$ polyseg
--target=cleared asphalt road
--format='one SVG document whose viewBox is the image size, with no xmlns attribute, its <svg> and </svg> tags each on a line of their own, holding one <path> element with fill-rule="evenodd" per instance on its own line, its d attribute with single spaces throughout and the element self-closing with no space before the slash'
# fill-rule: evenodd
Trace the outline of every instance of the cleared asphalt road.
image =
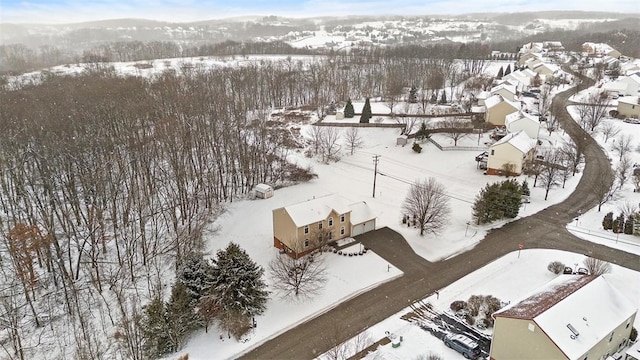
<svg viewBox="0 0 640 360">
<path fill-rule="evenodd" d="M 560 116 L 560 124 L 572 138 L 585 139 L 589 143 L 585 152 L 586 164 L 583 175 L 574 193 L 563 202 L 533 215 L 491 231 L 474 249 L 444 261 L 430 263 L 414 253 L 402 236 L 387 227 L 357 238 L 379 255 L 404 272 L 404 276 L 376 288 L 341 304 L 335 308 L 263 344 L 242 357 L 246 359 L 311 359 L 330 349 L 339 339 L 343 341 L 405 308 L 411 303 L 425 297 L 502 256 L 517 249 L 519 243 L 523 243 L 526 248 L 543 248 L 564 250 L 584 254 L 632 269 L 640 271 L 640 257 L 635 255 L 579 239 L 567 232 L 565 226 L 582 210 L 590 209 L 598 204 L 592 190 L 594 181 L 607 172 L 611 172 L 609 161 L 597 143 L 576 124 L 566 111 Z M 556 95 L 554 102 L 566 103 L 573 90 Z"/>
</svg>

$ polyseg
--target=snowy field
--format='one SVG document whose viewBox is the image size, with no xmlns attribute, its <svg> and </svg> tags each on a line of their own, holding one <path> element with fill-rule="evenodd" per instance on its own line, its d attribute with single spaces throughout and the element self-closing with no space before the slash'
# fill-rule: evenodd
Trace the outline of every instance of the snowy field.
<svg viewBox="0 0 640 360">
<path fill-rule="evenodd" d="M 301 152 L 292 154 L 290 160 L 304 167 L 310 166 L 319 177 L 307 183 L 276 190 L 274 197 L 266 200 L 241 200 L 230 204 L 226 213 L 211 226 L 212 232 L 208 237 L 210 254 L 224 247 L 231 241 L 239 243 L 259 265 L 265 266 L 277 252 L 273 247 L 271 210 L 334 192 L 347 200 L 347 204 L 365 200 L 377 216 L 377 227 L 389 226 L 403 235 L 418 254 L 431 261 L 444 259 L 472 249 L 484 236 L 490 227 L 503 226 L 504 221 L 485 226 L 466 225 L 471 221 L 471 207 L 477 192 L 489 182 L 500 181 L 506 178 L 483 175 L 483 171 L 476 168 L 475 156 L 478 151 L 441 151 L 425 141 L 422 153 L 418 154 L 412 151 L 410 146 L 395 146 L 398 129 L 381 129 L 361 128 L 360 133 L 365 145 L 352 156 L 344 155 L 340 161 L 326 165 L 305 157 Z M 389 271 L 387 262 L 370 252 L 362 257 L 347 258 L 325 253 L 330 280 L 322 295 L 304 303 L 291 303 L 274 297 L 269 303 L 267 312 L 256 319 L 258 326 L 245 342 L 219 338 L 220 332 L 214 328 L 207 334 L 202 331 L 196 334 L 185 348 L 176 355 L 188 353 L 191 359 L 232 358 L 316 315 L 376 285 L 402 275 L 392 266 Z M 431 234 L 421 237 L 416 229 L 406 227 L 401 224 L 403 200 L 412 182 L 432 175 L 442 182 L 450 195 L 451 216 L 447 230 L 438 236 Z M 531 187 L 531 203 L 523 205 L 519 216 L 530 215 L 567 197 L 580 179 L 578 175 L 568 180 L 566 189 L 552 189 L 548 201 L 544 201 L 544 189 Z M 372 157 L 376 154 L 381 155 L 376 186 L 376 197 L 372 197 L 373 175 Z M 460 141 L 459 146 L 475 146 L 478 142 L 476 134 Z M 434 138 L 444 144 L 449 140 L 438 135 Z M 484 134 L 479 144 L 489 140 Z M 358 272 L 353 272 L 354 265 Z"/>
</svg>

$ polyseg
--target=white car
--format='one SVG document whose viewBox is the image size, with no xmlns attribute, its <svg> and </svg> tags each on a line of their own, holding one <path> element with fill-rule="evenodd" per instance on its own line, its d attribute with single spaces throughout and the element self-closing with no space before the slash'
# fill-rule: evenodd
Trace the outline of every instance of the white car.
<svg viewBox="0 0 640 360">
<path fill-rule="evenodd" d="M 640 124 L 640 120 L 639 120 L 635 118 L 627 118 L 623 120 L 625 123 L 636 124 Z"/>
</svg>

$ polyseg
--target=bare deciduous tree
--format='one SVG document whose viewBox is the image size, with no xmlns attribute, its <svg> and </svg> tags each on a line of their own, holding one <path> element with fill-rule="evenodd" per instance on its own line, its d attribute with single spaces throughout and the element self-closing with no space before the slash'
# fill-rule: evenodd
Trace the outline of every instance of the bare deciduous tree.
<svg viewBox="0 0 640 360">
<path fill-rule="evenodd" d="M 334 127 L 325 127 L 321 129 L 320 138 L 320 146 L 322 162 L 327 163 L 331 161 L 338 161 L 339 159 L 340 143 L 339 145 L 340 135 L 338 129 Z"/>
<path fill-rule="evenodd" d="M 540 175 L 540 179 L 543 186 L 545 190 L 545 200 L 547 200 L 549 192 L 551 188 L 560 184 L 562 180 L 562 161 L 560 153 L 552 149 L 547 149 L 543 151 L 544 161 Z"/>
<path fill-rule="evenodd" d="M 574 139 L 570 139 L 564 142 L 560 151 L 566 155 L 569 162 L 572 168 L 573 174 L 574 176 L 578 169 L 578 168 L 582 161 L 583 155 L 587 145 L 587 138 L 579 138 L 574 141 Z"/>
<path fill-rule="evenodd" d="M 591 257 L 587 257 L 583 262 L 583 263 L 588 270 L 591 275 L 596 275 L 596 276 L 605 274 L 611 272 L 611 264 L 605 261 Z"/>
<path fill-rule="evenodd" d="M 625 219 L 632 215 L 633 215 L 638 212 L 638 206 L 634 203 L 629 202 L 631 201 L 625 201 L 624 203 L 618 206 L 618 211 L 623 215 Z"/>
<path fill-rule="evenodd" d="M 403 209 L 408 215 L 413 216 L 420 230 L 420 235 L 423 235 L 425 231 L 435 233 L 441 231 L 448 221 L 448 216 L 450 211 L 444 186 L 438 183 L 436 179 L 431 177 L 422 181 L 418 181 L 412 185 L 406 198 L 403 204 Z"/>
<path fill-rule="evenodd" d="M 540 92 L 538 96 L 538 111 L 541 116 L 546 116 L 547 112 L 551 109 L 553 96 L 552 97 L 550 85 L 545 85 L 540 88 Z"/>
<path fill-rule="evenodd" d="M 450 118 L 446 120 L 441 122 L 441 126 L 447 130 L 443 134 L 454 141 L 454 146 L 457 146 L 457 142 L 471 134 L 470 130 L 472 127 L 471 123 L 465 119 L 457 118 Z"/>
<path fill-rule="evenodd" d="M 593 194 L 597 197 L 598 201 L 598 213 L 601 209 L 602 205 L 610 201 L 615 199 L 617 194 L 618 188 L 615 183 L 612 173 L 605 173 L 597 177 L 592 185 Z"/>
<path fill-rule="evenodd" d="M 351 127 L 344 133 L 344 139 L 349 150 L 351 155 L 353 155 L 355 150 L 361 147 L 364 143 L 360 135 L 357 127 Z"/>
<path fill-rule="evenodd" d="M 585 99 L 585 102 L 575 106 L 578 112 L 579 122 L 583 129 L 590 132 L 594 132 L 602 120 L 607 114 L 608 98 L 605 93 L 600 92 L 592 94 Z"/>
<path fill-rule="evenodd" d="M 619 156 L 619 160 L 621 161 L 624 155 L 629 153 L 632 149 L 633 136 L 630 134 L 625 134 L 615 139 L 611 147 L 613 151 L 615 151 Z"/>
<path fill-rule="evenodd" d="M 599 129 L 599 132 L 603 135 L 605 143 L 610 139 L 608 138 L 612 138 L 616 136 L 620 133 L 621 129 L 611 121 L 606 121 L 604 122 L 603 122 Z"/>
<path fill-rule="evenodd" d="M 615 176 L 616 174 L 618 188 L 620 189 L 624 186 L 628 179 L 632 166 L 632 162 L 630 156 L 626 153 L 619 162 L 615 170 Z"/>
<path fill-rule="evenodd" d="M 278 254 L 275 258 L 270 261 L 269 266 L 270 273 L 274 280 L 272 285 L 280 294 L 283 298 L 293 296 L 294 299 L 306 299 L 318 293 L 323 287 L 326 282 L 326 271 L 323 259 L 321 254 L 317 255 L 310 254 L 299 258 L 294 258 L 285 254 Z"/>
</svg>

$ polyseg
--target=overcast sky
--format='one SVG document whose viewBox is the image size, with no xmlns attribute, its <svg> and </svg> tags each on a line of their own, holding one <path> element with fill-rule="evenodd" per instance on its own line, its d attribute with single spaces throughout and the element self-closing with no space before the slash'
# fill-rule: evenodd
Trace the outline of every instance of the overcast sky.
<svg viewBox="0 0 640 360">
<path fill-rule="evenodd" d="M 640 1 L 636 0 L 462 0 L 403 0 L 399 1 L 369 0 L 253 0 L 74 0 L 0 0 L 0 22 L 39 23 L 61 23 L 123 18 L 138 18 L 177 22 L 203 20 L 246 15 L 274 15 L 299 17 L 357 15 L 416 15 L 439 14 L 458 14 L 476 12 L 506 12 L 556 10 L 607 11 L 626 13 L 640 13 Z"/>
</svg>

